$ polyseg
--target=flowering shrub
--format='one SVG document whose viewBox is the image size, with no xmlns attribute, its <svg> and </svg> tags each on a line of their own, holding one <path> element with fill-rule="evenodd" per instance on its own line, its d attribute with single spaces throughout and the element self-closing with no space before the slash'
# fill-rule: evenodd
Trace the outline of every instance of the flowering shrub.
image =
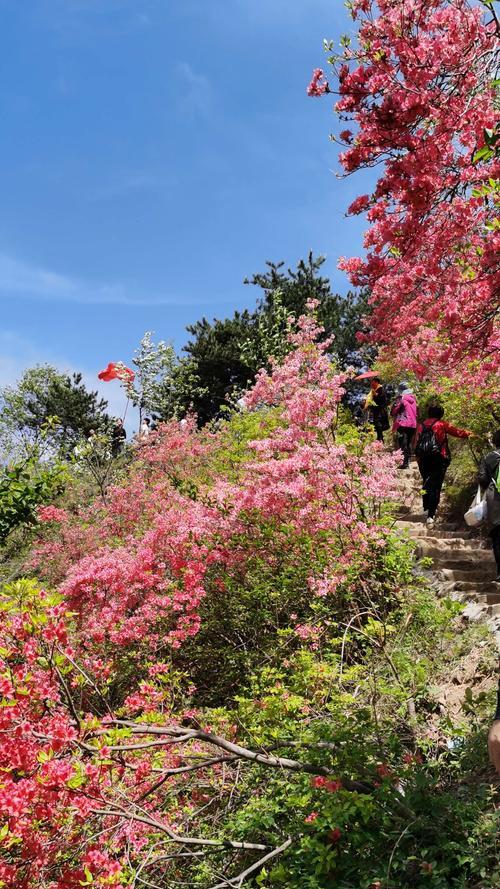
<svg viewBox="0 0 500 889">
<path fill-rule="evenodd" d="M 0 598 L 3 617 L 0 633 L 0 766 L 2 773 L 0 792 L 0 885 L 14 889 L 46 885 L 54 889 L 72 889 L 84 885 L 130 887 L 131 881 L 130 861 L 139 855 L 148 841 L 143 824 L 119 817 L 123 800 L 137 796 L 155 785 L 158 770 L 172 768 L 171 793 L 177 780 L 178 753 L 171 743 L 160 746 L 153 760 L 132 746 L 129 761 L 125 750 L 118 759 L 114 753 L 130 733 L 126 728 L 110 730 L 111 713 L 104 720 L 89 713 L 93 691 L 103 698 L 92 678 L 73 660 L 78 657 L 69 639 L 70 617 L 62 596 L 46 594 L 31 581 L 20 581 L 5 588 Z M 143 683 L 129 704 L 132 709 L 167 706 L 157 673 L 168 668 L 160 664 L 150 669 L 150 683 Z M 158 830 L 166 832 L 182 814 L 176 804 L 169 815 L 159 814 Z"/>
<path fill-rule="evenodd" d="M 262 371 L 247 398 L 248 408 L 277 405 L 281 423 L 248 445 L 250 456 L 242 462 L 237 481 L 214 475 L 211 464 L 217 445 L 217 436 L 208 432 L 198 433 L 194 422 L 166 424 L 151 445 L 143 450 L 127 486 L 110 488 L 106 503 L 98 502 L 78 515 L 61 522 L 37 547 L 32 561 L 44 579 L 59 580 L 59 589 L 78 618 L 83 650 L 101 664 L 120 656 L 120 647 L 129 659 L 132 649 L 139 660 L 166 645 L 177 648 L 200 630 L 200 606 L 208 591 L 217 595 L 236 582 L 240 584 L 257 557 L 273 568 L 287 546 L 297 559 L 293 539 L 302 540 L 306 534 L 316 552 L 316 564 L 311 563 L 304 582 L 312 595 L 331 596 L 354 558 L 370 558 L 370 549 L 384 544 L 384 531 L 377 521 L 380 501 L 396 497 L 395 459 L 374 443 L 357 455 L 336 440 L 337 415 L 346 376 L 335 371 L 326 353 L 328 344 L 315 342 L 321 331 L 311 315 L 301 319 L 298 333 L 290 336 L 293 351 L 270 373 Z"/>
<path fill-rule="evenodd" d="M 247 421 L 235 423 L 235 458 L 230 460 L 231 421 L 219 432 L 197 431 L 194 422 L 167 424 L 132 463 L 127 478 L 89 506 L 44 509 L 39 515 L 39 538 L 33 558 L 46 589 L 31 579 L 14 582 L 0 592 L 0 885 L 8 889 L 64 889 L 187 884 L 206 889 L 255 877 L 272 885 L 324 887 L 334 872 L 346 886 L 365 885 L 386 873 L 388 844 L 402 849 L 392 865 L 401 886 L 409 871 L 405 856 L 431 867 L 436 889 L 456 871 L 468 878 L 478 860 L 436 862 L 419 849 L 436 847 L 421 812 L 436 776 L 433 763 L 426 777 L 422 755 L 429 718 L 425 708 L 409 739 L 403 723 L 409 700 L 426 701 L 430 694 L 425 660 L 437 634 L 444 635 L 457 610 L 442 603 L 424 623 L 421 603 L 407 589 L 412 577 L 408 546 L 393 537 L 386 502 L 396 497 L 396 458 L 343 426 L 339 407 L 346 375 L 338 372 L 316 340 L 320 332 L 312 314 L 302 318 L 283 363 L 261 373 L 247 399 Z M 454 823 L 458 848 L 481 804 L 471 802 L 462 825 L 452 801 L 436 791 L 431 799 L 441 822 Z"/>
<path fill-rule="evenodd" d="M 40 522 L 55 522 L 60 523 L 64 521 L 68 518 L 66 511 L 53 505 L 46 506 L 38 507 L 37 517 Z"/>
<path fill-rule="evenodd" d="M 370 336 L 404 367 L 421 377 L 451 372 L 469 387 L 480 388 L 498 369 L 499 334 L 497 324 L 500 241 L 497 216 L 500 157 L 493 147 L 499 116 L 495 103 L 495 60 L 498 43 L 498 21 L 490 3 L 479 4 L 463 0 L 418 0 L 404 4 L 388 0 L 354 0 L 348 5 L 358 26 L 358 45 L 344 37 L 344 52 L 331 58 L 340 95 L 335 110 L 353 127 L 340 133 L 345 147 L 339 158 L 347 174 L 380 164 L 383 168 L 372 194 L 356 198 L 348 212 L 365 213 L 370 224 L 365 236 L 366 258 L 342 258 L 339 264 L 354 284 L 371 288 Z"/>
<path fill-rule="evenodd" d="M 117 743 L 105 743 L 106 719 L 154 713 L 166 724 L 170 698 L 162 681 L 163 661 L 200 632 L 203 600 L 234 595 L 261 563 L 274 572 L 288 540 L 289 560 L 301 558 L 297 540 L 308 538 L 311 554 L 303 575 L 302 612 L 307 611 L 307 596 L 332 597 L 355 552 L 362 561 L 385 537 L 377 521 L 380 498 L 394 495 L 394 461 L 374 446 L 357 456 L 336 441 L 336 417 L 345 376 L 337 374 L 316 338 L 319 331 L 312 317 L 303 318 L 282 366 L 260 376 L 247 405 L 277 405 L 279 424 L 263 424 L 262 436 L 249 443 L 237 476 L 227 480 L 214 473 L 217 435 L 197 432 L 194 422 L 167 424 L 149 446 L 142 449 L 126 484 L 109 488 L 106 499 L 70 512 L 50 505 L 39 509 L 40 538 L 31 559 L 42 577 L 57 584 L 57 594 L 40 592 L 30 581 L 7 589 L 3 606 L 8 618 L 3 629 L 3 767 L 7 769 L 3 792 L 5 817 L 10 817 L 4 838 L 7 862 L 1 877 L 6 885 L 73 886 L 89 872 L 93 879 L 128 884 L 115 853 L 123 844 L 119 829 L 106 852 L 93 847 L 86 832 L 86 819 L 99 807 L 119 813 L 117 786 L 130 802 L 130 788 L 152 779 L 155 768 L 180 759 L 160 744 L 154 761 L 142 754 L 126 764 L 111 755 Z M 143 843 L 144 824 L 134 835 L 126 828 L 127 842 Z M 63 855 L 49 828 L 49 824 L 60 824 Z M 155 811 L 156 797 L 152 792 L 147 804 Z M 283 623 L 289 622 L 283 602 Z"/>
</svg>

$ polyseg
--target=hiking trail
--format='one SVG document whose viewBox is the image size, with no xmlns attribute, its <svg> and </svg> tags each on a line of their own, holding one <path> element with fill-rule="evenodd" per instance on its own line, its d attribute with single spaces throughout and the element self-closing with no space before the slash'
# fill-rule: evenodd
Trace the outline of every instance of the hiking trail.
<svg viewBox="0 0 500 889">
<path fill-rule="evenodd" d="M 473 531 L 456 523 L 437 522 L 434 528 L 427 530 L 421 502 L 422 481 L 416 462 L 411 462 L 409 468 L 401 473 L 401 483 L 402 502 L 396 527 L 417 542 L 416 557 L 420 559 L 427 558 L 432 559 L 432 566 L 429 571 L 437 595 L 448 596 L 465 604 L 463 616 L 472 621 L 485 621 L 495 638 L 496 646 L 500 652 L 500 584 L 495 581 L 496 572 L 493 553 L 486 540 Z"/>
</svg>

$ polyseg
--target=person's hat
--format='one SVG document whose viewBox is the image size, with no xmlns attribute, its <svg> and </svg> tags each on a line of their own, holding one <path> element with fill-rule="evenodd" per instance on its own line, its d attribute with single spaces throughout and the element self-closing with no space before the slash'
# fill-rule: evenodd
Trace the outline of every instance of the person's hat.
<svg viewBox="0 0 500 889">
<path fill-rule="evenodd" d="M 403 393 L 408 390 L 410 390 L 410 386 L 408 382 L 404 382 L 399 384 L 398 388 L 398 392 Z"/>
</svg>

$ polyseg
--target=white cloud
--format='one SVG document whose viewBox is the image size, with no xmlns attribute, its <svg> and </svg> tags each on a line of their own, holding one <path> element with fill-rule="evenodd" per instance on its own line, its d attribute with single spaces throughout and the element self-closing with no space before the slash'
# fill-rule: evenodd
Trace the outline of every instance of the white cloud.
<svg viewBox="0 0 500 889">
<path fill-rule="evenodd" d="M 205 117 L 209 115 L 213 104 L 213 90 L 209 80 L 204 74 L 197 72 L 188 62 L 182 61 L 177 63 L 176 70 L 179 83 L 179 107 L 184 111 L 197 116 L 201 116 Z"/>
<path fill-rule="evenodd" d="M 181 305 L 191 301 L 179 297 L 162 294 L 148 293 L 143 296 L 129 292 L 121 283 L 111 283 L 93 282 L 62 274 L 13 257 L 0 252 L 0 292 L 6 297 L 22 297 L 73 303 L 132 306 L 144 306 Z M 190 304 L 196 305 L 196 301 Z"/>
</svg>

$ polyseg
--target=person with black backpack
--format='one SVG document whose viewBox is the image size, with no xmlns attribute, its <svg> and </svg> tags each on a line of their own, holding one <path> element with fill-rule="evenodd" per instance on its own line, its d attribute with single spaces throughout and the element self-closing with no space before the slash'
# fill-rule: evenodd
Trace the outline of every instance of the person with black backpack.
<svg viewBox="0 0 500 889">
<path fill-rule="evenodd" d="M 482 459 L 478 474 L 478 481 L 482 490 L 486 492 L 487 520 L 489 531 L 492 541 L 497 571 L 496 581 L 500 581 L 500 430 L 496 430 L 492 437 L 494 449 Z"/>
<path fill-rule="evenodd" d="M 423 508 L 427 515 L 426 525 L 428 529 L 434 528 L 436 511 L 440 501 L 441 492 L 446 472 L 451 460 L 447 436 L 451 435 L 458 438 L 469 438 L 473 433 L 453 426 L 443 419 L 444 409 L 438 405 L 429 406 L 427 418 L 422 425 L 415 452 L 419 468 L 423 481 Z"/>
</svg>

